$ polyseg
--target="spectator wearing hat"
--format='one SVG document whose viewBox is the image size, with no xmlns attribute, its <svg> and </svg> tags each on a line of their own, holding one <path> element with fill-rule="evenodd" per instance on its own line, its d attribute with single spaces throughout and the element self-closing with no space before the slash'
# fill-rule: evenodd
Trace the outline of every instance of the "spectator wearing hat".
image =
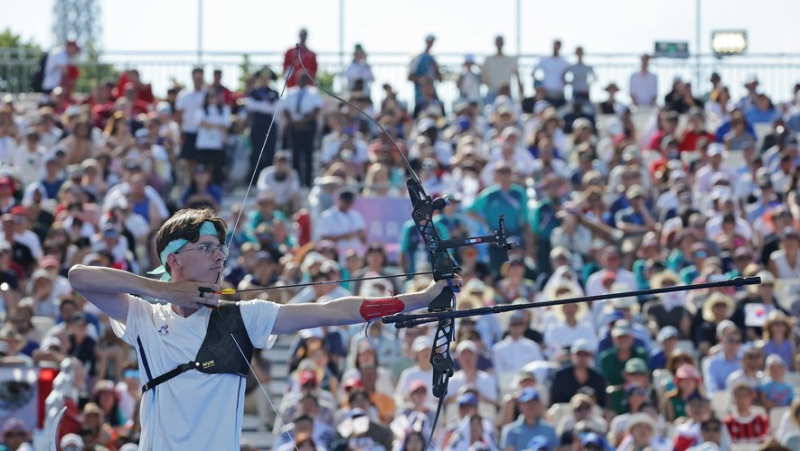
<svg viewBox="0 0 800 451">
<path fill-rule="evenodd" d="M 291 153 L 283 150 L 276 153 L 273 164 L 263 169 L 259 175 L 257 185 L 259 190 L 272 192 L 275 198 L 278 209 L 292 215 L 300 206 L 300 178 L 296 170 L 291 167 Z"/>
<path fill-rule="evenodd" d="M 734 444 L 739 443 L 750 443 L 759 442 L 768 436 L 770 431 L 769 418 L 766 414 L 761 411 L 753 409 L 753 404 L 756 398 L 756 390 L 744 380 L 739 380 L 729 387 L 733 404 L 730 413 L 724 418 L 723 422 L 729 433 Z"/>
<path fill-rule="evenodd" d="M 766 323 L 763 329 L 764 351 L 766 356 L 776 355 L 780 357 L 789 371 L 795 368 L 797 353 L 795 345 L 792 341 L 792 329 L 793 323 L 789 316 L 779 310 L 774 310 L 768 314 Z"/>
<path fill-rule="evenodd" d="M 463 340 L 457 345 L 455 355 L 458 360 L 460 369 L 451 377 L 448 392 L 452 395 L 448 397 L 451 403 L 454 399 L 454 395 L 457 394 L 462 387 L 468 387 L 477 390 L 479 399 L 482 402 L 494 405 L 498 405 L 498 387 L 497 380 L 495 376 L 484 371 L 478 369 L 477 365 L 479 354 L 479 350 L 476 344 L 469 340 Z"/>
<path fill-rule="evenodd" d="M 598 433 L 606 433 L 608 429 L 608 425 L 604 419 L 595 413 L 595 404 L 591 397 L 581 393 L 578 393 L 572 397 L 569 403 L 572 410 L 570 415 L 565 416 L 561 419 L 556 427 L 556 435 L 559 439 L 559 446 L 571 445 L 579 422 L 583 428 L 588 427 L 592 430 Z"/>
<path fill-rule="evenodd" d="M 775 277 L 772 272 L 765 270 L 757 272 L 756 276 L 761 278 L 761 284 L 747 287 L 747 295 L 737 303 L 736 309 L 730 319 L 734 322 L 739 329 L 743 331 L 744 336 L 747 341 L 757 340 L 763 337 L 764 325 L 762 321 L 775 311 L 782 312 L 786 317 L 790 315 L 788 311 L 778 304 L 775 294 Z M 760 322 L 755 315 L 760 312 L 762 312 Z"/>
<path fill-rule="evenodd" d="M 296 379 L 292 380 L 293 388 L 282 399 L 278 409 L 281 419 L 285 422 L 290 421 L 300 413 L 304 406 L 302 401 L 309 395 L 315 398 L 318 408 L 315 413 L 315 418 L 324 423 L 333 425 L 334 417 L 338 404 L 331 392 L 321 387 L 319 379 L 312 363 L 306 362 L 301 370 L 295 375 Z M 360 393 L 368 399 L 368 397 L 361 389 Z M 355 392 L 351 392 L 348 396 L 352 396 Z M 280 423 L 276 421 L 276 426 Z"/>
<path fill-rule="evenodd" d="M 552 384 L 550 391 L 550 400 L 552 404 L 569 402 L 582 387 L 589 387 L 596 393 L 597 404 L 602 407 L 606 407 L 606 382 L 601 374 L 593 368 L 593 364 L 596 348 L 592 341 L 587 339 L 578 339 L 573 344 L 570 350 L 570 365 L 557 371 L 552 379 L 559 382 Z"/>
<path fill-rule="evenodd" d="M 767 357 L 765 366 L 767 377 L 756 390 L 759 396 L 759 404 L 769 411 L 774 407 L 783 407 L 790 406 L 794 400 L 794 387 L 784 379 L 787 371 L 787 365 L 779 355 L 775 354 L 771 354 Z"/>
<path fill-rule="evenodd" d="M 702 377 L 700 373 L 693 365 L 687 364 L 680 365 L 676 372 L 674 382 L 674 388 L 664 395 L 663 406 L 663 411 L 667 421 L 672 422 L 679 418 L 687 417 L 687 405 L 689 401 L 693 396 L 702 395 Z"/>
<path fill-rule="evenodd" d="M 435 36 L 430 34 L 425 37 L 425 47 L 424 51 L 413 59 L 410 64 L 408 80 L 414 83 L 415 87 L 415 103 L 419 103 L 423 102 L 422 84 L 423 79 L 427 79 L 431 85 L 436 81 L 442 81 L 442 76 L 437 61 L 430 53 L 435 41 Z"/>
<path fill-rule="evenodd" d="M 354 48 L 352 60 L 350 64 L 345 70 L 344 75 L 347 80 L 347 86 L 348 92 L 360 92 L 369 95 L 370 89 L 370 84 L 375 81 L 375 78 L 370 65 L 367 61 L 367 54 L 361 44 L 356 44 Z"/>
<path fill-rule="evenodd" d="M 589 276 L 586 283 L 586 295 L 591 296 L 607 293 L 614 282 L 626 285 L 628 287 L 636 287 L 636 278 L 634 274 L 623 267 L 618 247 L 608 245 L 603 248 L 598 258 L 601 268 Z M 603 303 L 597 303 L 599 306 Z"/>
<path fill-rule="evenodd" d="M 514 422 L 504 426 L 502 430 L 500 443 L 504 450 L 520 450 L 528 449 L 529 442 L 536 436 L 543 436 L 547 440 L 543 445 L 548 449 L 555 447 L 558 442 L 554 428 L 543 420 L 544 408 L 541 402 L 539 392 L 533 388 L 524 388 L 518 398 L 519 408 L 522 414 Z"/>
<path fill-rule="evenodd" d="M 30 432 L 23 421 L 15 417 L 10 417 L 4 422 L 2 430 L 2 446 L 10 451 L 15 451 L 25 449 L 30 449 L 25 446 L 31 446 L 31 442 L 32 438 Z"/>
<path fill-rule="evenodd" d="M 628 423 L 627 432 L 626 436 L 617 448 L 618 451 L 633 451 L 647 449 L 653 447 L 653 441 L 657 438 L 658 430 L 658 426 L 655 420 L 647 413 L 642 412 L 632 415 Z"/>
<path fill-rule="evenodd" d="M 736 104 L 736 108 L 744 112 L 757 107 L 758 105 L 758 98 L 759 94 L 758 91 L 759 81 L 757 75 L 753 73 L 748 75 L 743 86 L 747 89 L 747 94 L 738 102 Z"/>
<path fill-rule="evenodd" d="M 645 367 L 645 371 L 647 371 L 647 353 L 643 347 L 634 346 L 634 333 L 630 322 L 626 320 L 618 320 L 613 327 L 610 334 L 612 338 L 613 347 L 602 352 L 599 357 L 599 366 L 601 373 L 608 385 L 621 385 L 624 381 L 624 371 L 628 362 L 632 359 L 640 359 Z"/>
<path fill-rule="evenodd" d="M 456 84 L 459 91 L 459 99 L 472 102 L 476 102 L 480 100 L 480 90 L 482 82 L 480 72 L 480 67 L 477 66 L 474 54 L 466 54 L 461 72 L 458 77 Z"/>
<path fill-rule="evenodd" d="M 588 308 L 584 302 L 564 304 L 553 308 L 555 322 L 545 329 L 544 340 L 545 346 L 545 352 L 551 360 L 559 359 L 565 351 L 569 351 L 574 342 L 581 339 L 591 342 L 596 341 L 596 335 L 593 327 L 590 322 L 586 322 Z M 576 298 L 582 295 L 569 284 L 562 284 L 555 287 L 547 297 L 547 300 L 554 300 Z"/>
<path fill-rule="evenodd" d="M 657 338 L 658 347 L 654 347 L 650 352 L 649 367 L 653 370 L 662 369 L 666 368 L 668 358 L 676 348 L 680 336 L 680 332 L 674 326 L 668 325 L 660 329 Z"/>
<path fill-rule="evenodd" d="M 456 451 L 477 450 L 500 451 L 495 434 L 495 427 L 489 419 L 483 418 L 475 412 L 474 414 L 463 415 L 449 437 L 444 441 L 445 445 L 445 449 Z M 474 396 L 467 392 L 464 396 Z"/>
<path fill-rule="evenodd" d="M 421 380 L 416 380 L 411 383 L 406 398 L 406 402 L 400 405 L 396 414 L 390 424 L 390 428 L 396 436 L 401 436 L 408 428 L 414 419 L 422 415 L 432 424 L 435 414 L 435 410 L 428 401 L 428 386 Z M 477 412 L 477 397 L 471 393 L 464 393 L 459 398 L 459 419 Z"/>
<path fill-rule="evenodd" d="M 316 419 L 310 413 L 301 413 L 294 418 L 291 422 L 283 427 L 273 446 L 275 450 L 287 451 L 294 450 L 296 446 L 302 447 L 300 442 L 307 436 L 315 445 L 315 449 L 328 449 L 335 435 L 335 431 L 328 425 Z M 306 404 L 313 404 L 315 399 L 312 395 L 303 399 Z"/>
<path fill-rule="evenodd" d="M 649 71 L 650 56 L 645 54 L 640 57 L 641 65 L 640 70 L 631 75 L 629 87 L 630 91 L 630 95 L 633 105 L 642 106 L 655 106 L 658 93 L 658 80 L 657 76 Z"/>
<path fill-rule="evenodd" d="M 643 311 L 648 319 L 654 322 L 658 328 L 662 330 L 666 327 L 672 327 L 683 337 L 689 338 L 692 336 L 691 323 L 691 314 L 687 308 L 685 302 L 685 293 L 681 292 L 659 293 L 653 301 L 645 303 Z M 652 276 L 649 288 L 658 289 L 676 286 L 680 283 L 680 277 L 674 272 L 666 269 Z"/>
<path fill-rule="evenodd" d="M 686 400 L 686 420 L 677 425 L 674 433 L 673 442 L 674 449 L 678 451 L 684 451 L 703 442 L 704 438 L 702 434 L 702 425 L 708 420 L 712 418 L 716 420 L 717 424 L 717 433 L 721 435 L 722 426 L 721 421 L 714 416 L 711 407 L 711 402 L 698 393 L 695 393 Z M 711 428 L 706 427 L 707 430 Z"/>
<path fill-rule="evenodd" d="M 287 86 L 289 88 L 298 86 L 301 72 L 306 71 L 312 80 L 316 79 L 316 75 L 318 68 L 316 54 L 307 46 L 308 30 L 304 28 L 299 30 L 298 40 L 299 52 L 294 45 L 285 52 L 283 66 L 283 75 L 286 80 Z"/>
<path fill-rule="evenodd" d="M 17 204 L 15 196 L 14 198 L 15 188 L 15 181 L 10 176 L 4 175 L 0 175 L 0 214 L 9 213 L 11 209 Z"/>
<path fill-rule="evenodd" d="M 721 322 L 730 318 L 735 310 L 735 303 L 731 297 L 719 292 L 713 292 L 702 304 L 702 309 L 700 313 L 701 320 L 695 330 L 694 336 L 694 340 L 698 348 L 702 355 L 706 355 L 711 347 L 717 342 L 717 327 Z"/>
<path fill-rule="evenodd" d="M 432 340 L 426 336 L 418 336 L 413 342 L 410 348 L 415 364 L 403 370 L 398 379 L 396 386 L 395 404 L 399 405 L 403 405 L 403 398 L 406 393 L 410 393 L 411 384 L 415 381 L 419 380 L 425 383 L 428 389 L 426 402 L 433 402 L 433 398 L 430 391 L 430 386 L 433 368 L 429 360 L 432 346 L 433 346 Z"/>
<path fill-rule="evenodd" d="M 85 445 L 83 439 L 77 434 L 74 433 L 64 434 L 59 443 L 60 449 L 63 451 L 83 451 Z"/>
<path fill-rule="evenodd" d="M 598 104 L 599 113 L 603 115 L 616 115 L 621 116 L 626 108 L 625 106 L 616 99 L 616 94 L 621 90 L 615 82 L 610 82 L 604 89 L 608 94 L 608 98 L 604 101 Z"/>
<path fill-rule="evenodd" d="M 504 338 L 493 346 L 492 352 L 494 359 L 495 368 L 498 374 L 509 373 L 516 373 L 521 370 L 523 366 L 531 362 L 545 359 L 538 344 L 524 336 L 525 330 L 528 326 L 525 315 L 520 311 L 516 311 L 510 316 L 508 330 L 509 334 Z"/>
</svg>

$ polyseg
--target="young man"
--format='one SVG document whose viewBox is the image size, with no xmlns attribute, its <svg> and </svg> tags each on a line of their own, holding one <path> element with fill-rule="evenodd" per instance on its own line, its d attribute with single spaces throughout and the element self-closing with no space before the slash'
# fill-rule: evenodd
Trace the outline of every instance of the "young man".
<svg viewBox="0 0 800 451">
<path fill-rule="evenodd" d="M 281 305 L 261 300 L 227 303 L 220 303 L 217 282 L 228 252 L 224 242 L 228 225 L 210 210 L 187 209 L 179 212 L 163 225 L 156 236 L 156 249 L 164 265 L 155 272 L 162 272 L 169 281 L 156 281 L 118 270 L 78 265 L 72 268 L 69 275 L 73 287 L 112 319 L 112 328 L 116 334 L 136 349 L 144 392 L 141 405 L 141 449 L 230 449 L 239 447 L 243 414 L 244 381 L 253 348 L 267 348 L 270 334 L 282 334 L 325 325 L 343 325 L 378 319 L 385 315 L 424 307 L 440 293 L 446 281 L 433 283 L 423 292 L 401 295 L 388 299 L 342 298 L 321 304 Z M 167 304 L 150 303 L 130 293 L 161 299 Z"/>
</svg>

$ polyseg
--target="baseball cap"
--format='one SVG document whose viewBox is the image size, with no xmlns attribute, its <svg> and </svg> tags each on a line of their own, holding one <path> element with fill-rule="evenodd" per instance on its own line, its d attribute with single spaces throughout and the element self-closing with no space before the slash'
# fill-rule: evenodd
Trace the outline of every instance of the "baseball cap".
<svg viewBox="0 0 800 451">
<path fill-rule="evenodd" d="M 545 437 L 541 435 L 538 435 L 531 438 L 527 445 L 525 449 L 527 450 L 538 451 L 544 450 L 548 451 L 552 449 L 549 440 Z"/>
<path fill-rule="evenodd" d="M 649 369 L 646 362 L 642 359 L 638 358 L 634 358 L 627 361 L 624 368 L 624 373 L 648 373 Z"/>
<path fill-rule="evenodd" d="M 470 340 L 464 340 L 459 343 L 456 349 L 456 355 L 458 356 L 464 351 L 470 351 L 477 355 L 478 349 L 474 342 Z"/>
<path fill-rule="evenodd" d="M 467 392 L 468 393 L 463 393 L 459 398 L 458 403 L 459 401 L 459 405 L 477 405 L 478 403 L 478 399 L 475 395 L 475 394 Z"/>
<path fill-rule="evenodd" d="M 767 357 L 765 365 L 766 368 L 769 368 L 774 365 L 778 365 L 786 367 L 786 363 L 784 361 L 779 355 L 776 354 L 772 354 Z"/>
<path fill-rule="evenodd" d="M 679 331 L 673 326 L 666 326 L 660 330 L 657 336 L 658 343 L 663 343 L 671 338 L 676 338 L 680 336 Z"/>
<path fill-rule="evenodd" d="M 2 434 L 4 435 L 10 432 L 23 432 L 28 433 L 28 430 L 25 425 L 23 421 L 15 417 L 10 417 L 3 425 Z"/>
<path fill-rule="evenodd" d="M 540 400 L 540 394 L 535 388 L 529 387 L 523 389 L 520 394 L 518 398 L 519 402 L 526 402 L 535 400 L 538 401 Z"/>
<path fill-rule="evenodd" d="M 711 157 L 718 155 L 723 155 L 725 151 L 725 147 L 724 144 L 718 143 L 711 143 L 708 147 L 707 154 L 710 158 Z"/>
<path fill-rule="evenodd" d="M 632 335 L 633 330 L 629 321 L 621 319 L 617 321 L 612 330 L 611 334 L 614 338 L 627 335 L 628 336 Z"/>
<path fill-rule="evenodd" d="M 572 345 L 570 349 L 571 353 L 576 354 L 579 352 L 587 352 L 593 354 L 595 353 L 596 347 L 591 344 L 587 339 L 582 338 L 575 341 Z"/>
<path fill-rule="evenodd" d="M 427 387 L 426 385 L 423 381 L 419 380 L 415 380 L 413 381 L 412 381 L 409 387 L 409 393 L 413 393 L 421 389 L 427 392 Z"/>
<path fill-rule="evenodd" d="M 436 39 L 435 35 L 431 34 L 427 34 L 425 38 L 426 41 L 434 41 Z"/>
<path fill-rule="evenodd" d="M 426 336 L 420 336 L 415 339 L 412 345 L 412 352 L 418 352 L 423 351 L 432 348 L 433 343 L 431 339 Z"/>
<path fill-rule="evenodd" d="M 317 384 L 317 378 L 316 373 L 312 370 L 303 370 L 300 374 L 299 378 L 299 382 L 301 386 L 305 385 L 309 383 Z"/>
<path fill-rule="evenodd" d="M 59 443 L 61 448 L 74 447 L 81 449 L 85 446 L 84 442 L 80 436 L 74 433 L 65 434 L 61 439 Z"/>
<path fill-rule="evenodd" d="M 687 364 L 682 364 L 677 370 L 675 376 L 678 379 L 694 379 L 699 381 L 702 380 L 702 377 L 697 369 L 693 365 Z"/>
<path fill-rule="evenodd" d="M 635 382 L 630 384 L 625 387 L 625 396 L 629 396 L 633 394 L 638 394 L 647 395 L 648 392 L 647 387 L 637 382 Z"/>
<path fill-rule="evenodd" d="M 59 261 L 58 258 L 53 255 L 45 255 L 40 262 L 40 266 L 43 268 L 54 267 L 59 267 L 61 266 Z"/>
</svg>

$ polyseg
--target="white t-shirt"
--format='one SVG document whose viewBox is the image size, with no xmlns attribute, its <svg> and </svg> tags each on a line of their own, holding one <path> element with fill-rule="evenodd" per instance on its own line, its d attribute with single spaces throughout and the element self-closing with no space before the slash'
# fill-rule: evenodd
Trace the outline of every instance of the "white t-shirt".
<svg viewBox="0 0 800 451">
<path fill-rule="evenodd" d="M 534 77 L 536 72 L 540 70 L 543 72 L 542 85 L 547 92 L 563 92 L 565 87 L 564 74 L 571 65 L 561 57 L 548 57 L 541 60 L 534 69 Z"/>
<path fill-rule="evenodd" d="M 225 133 L 215 126 L 221 126 L 229 127 L 231 123 L 231 113 L 230 109 L 226 104 L 219 108 L 209 107 L 207 113 L 201 106 L 195 114 L 197 122 L 197 133 L 196 148 L 199 150 L 223 150 L 225 137 Z M 206 122 L 212 125 L 209 127 L 200 127 L 201 122 Z"/>
<path fill-rule="evenodd" d="M 657 76 L 651 72 L 644 73 L 638 71 L 631 75 L 630 82 L 630 95 L 633 101 L 637 105 L 648 106 L 655 103 L 658 92 L 658 83 Z"/>
<path fill-rule="evenodd" d="M 243 415 L 245 384 L 244 378 L 231 374 L 208 374 L 190 370 L 144 393 L 141 402 L 141 418 L 142 432 L 139 450 L 212 449 L 239 449 Z M 169 305 L 153 304 L 134 296 L 129 296 L 129 309 L 125 324 L 110 320 L 114 333 L 135 348 L 139 358 L 140 380 L 142 384 L 183 364 L 194 360 L 205 336 L 208 322 L 213 309 L 202 309 L 185 318 L 175 313 Z M 239 302 L 244 323 L 251 341 L 256 348 L 265 348 L 281 305 L 261 300 Z"/>
<path fill-rule="evenodd" d="M 63 47 L 56 47 L 49 52 L 45 65 L 42 87 L 45 90 L 51 90 L 60 85 L 64 68 L 70 64 L 70 58 L 65 48 Z"/>
<path fill-rule="evenodd" d="M 523 337 L 518 340 L 513 340 L 510 335 L 494 345 L 492 353 L 496 370 L 498 374 L 503 373 L 518 373 L 527 364 L 534 361 L 545 360 L 538 344 L 531 340 Z"/>
<path fill-rule="evenodd" d="M 338 235 L 362 230 L 366 230 L 366 225 L 361 213 L 351 208 L 346 212 L 341 211 L 337 206 L 335 206 L 321 213 L 316 232 L 316 236 L 320 237 L 327 233 Z M 359 238 L 355 237 L 354 238 L 338 240 L 336 244 L 339 255 L 343 257 L 348 249 L 354 249 L 360 252 L 364 246 Z"/>
<path fill-rule="evenodd" d="M 518 70 L 517 58 L 505 55 L 493 55 L 486 58 L 482 67 L 482 76 L 483 80 L 488 86 L 490 90 L 494 91 L 498 90 L 503 83 L 510 83 L 512 75 Z"/>
<path fill-rule="evenodd" d="M 185 90 L 180 93 L 176 101 L 176 110 L 182 112 L 182 116 L 181 131 L 188 133 L 197 133 L 199 124 L 197 115 L 205 100 L 206 93 L 205 88 L 198 91 L 193 90 Z"/>
</svg>

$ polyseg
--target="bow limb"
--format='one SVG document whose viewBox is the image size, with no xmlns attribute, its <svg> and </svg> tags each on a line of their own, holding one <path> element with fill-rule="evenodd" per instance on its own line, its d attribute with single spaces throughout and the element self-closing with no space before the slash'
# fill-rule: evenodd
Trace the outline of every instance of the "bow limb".
<svg viewBox="0 0 800 451">
<path fill-rule="evenodd" d="M 443 208 L 448 202 L 444 199 L 432 199 L 425 191 L 421 181 L 408 160 L 388 131 L 377 121 L 364 111 L 346 100 L 332 93 L 312 80 L 313 84 L 322 91 L 357 111 L 380 129 L 392 144 L 395 150 L 400 156 L 408 174 L 407 186 L 413 209 L 411 216 L 431 255 L 433 280 L 448 280 L 448 287 L 429 305 L 428 310 L 432 312 L 454 311 L 456 303 L 455 290 L 450 282 L 459 269 L 455 261 L 450 254 L 447 247 L 442 245 L 442 241 L 434 225 L 433 216 L 435 211 Z M 438 322 L 430 359 L 433 369 L 433 380 L 432 389 L 433 395 L 439 399 L 435 418 L 425 448 L 429 446 L 433 439 L 438 419 L 443 407 L 450 378 L 453 374 L 454 363 L 450 353 L 450 347 L 455 337 L 454 321 L 450 318 L 444 318 Z M 306 70 L 301 58 L 300 65 Z"/>
<path fill-rule="evenodd" d="M 52 423 L 50 431 L 48 431 L 48 436 L 49 442 L 48 451 L 57 451 L 59 446 L 58 437 L 59 426 L 62 419 L 64 415 L 67 410 L 67 406 L 62 406 L 58 412 L 55 416 Z"/>
</svg>

